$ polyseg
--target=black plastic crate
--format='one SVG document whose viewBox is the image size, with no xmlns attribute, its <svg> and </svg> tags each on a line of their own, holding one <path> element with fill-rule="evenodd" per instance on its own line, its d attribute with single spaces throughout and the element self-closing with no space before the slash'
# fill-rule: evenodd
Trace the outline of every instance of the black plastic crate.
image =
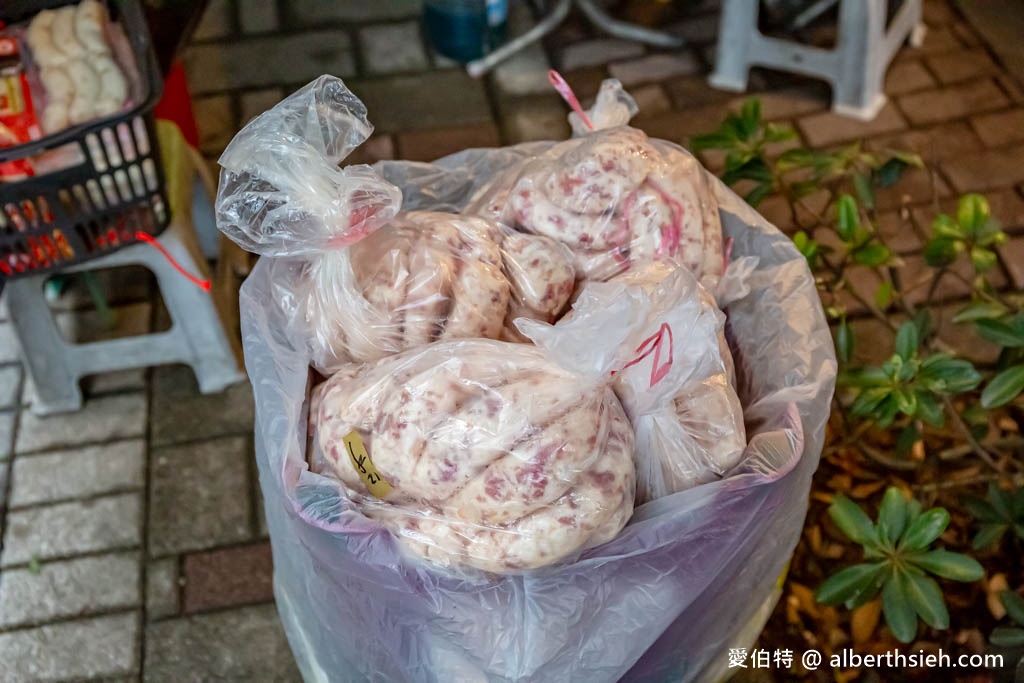
<svg viewBox="0 0 1024 683">
<path fill-rule="evenodd" d="M 157 235 L 169 224 L 170 210 L 152 110 L 162 94 L 162 81 L 139 0 L 105 0 L 112 19 L 120 23 L 132 47 L 142 87 L 134 108 L 69 128 L 25 144 L 0 149 L 0 162 L 20 160 L 69 145 L 77 147 L 82 162 L 74 166 L 11 182 L 0 182 L 0 281 L 52 271 L 89 260 L 137 242 L 136 231 Z M 0 21 L 10 25 L 30 18 L 40 11 L 78 3 L 63 0 L 3 0 L 0 4 Z"/>
</svg>

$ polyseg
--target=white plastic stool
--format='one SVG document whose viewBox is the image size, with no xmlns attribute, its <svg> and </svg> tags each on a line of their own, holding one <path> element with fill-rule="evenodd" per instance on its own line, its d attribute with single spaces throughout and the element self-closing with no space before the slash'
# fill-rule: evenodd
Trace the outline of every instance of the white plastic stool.
<svg viewBox="0 0 1024 683">
<path fill-rule="evenodd" d="M 78 380 L 90 374 L 162 364 L 183 363 L 193 367 L 201 393 L 215 393 L 245 378 L 237 359 L 237 345 L 227 333 L 211 293 L 198 287 L 186 278 L 152 245 L 140 243 L 61 271 L 76 272 L 130 265 L 143 265 L 155 274 L 164 301 L 172 319 L 172 327 L 164 332 L 83 344 L 70 344 L 62 338 L 42 289 L 49 275 L 30 276 L 13 280 L 6 285 L 9 312 L 27 369 L 35 384 L 36 398 L 32 406 L 33 413 L 41 415 L 78 410 L 83 402 Z M 167 178 L 173 221 L 157 239 L 161 246 L 190 273 L 208 278 L 206 264 L 198 245 L 189 204 L 196 200 L 209 200 L 193 194 L 192 176 L 196 168 L 188 162 L 177 166 L 178 178 Z M 188 159 L 186 155 L 179 154 L 178 160 Z"/>
<path fill-rule="evenodd" d="M 709 80 L 713 86 L 728 90 L 745 91 L 750 67 L 757 65 L 819 77 L 831 82 L 833 89 L 833 112 L 863 120 L 872 120 L 886 103 L 883 87 L 885 72 L 895 53 L 908 37 L 911 45 L 920 46 L 924 37 L 924 26 L 921 22 L 921 0 L 905 0 L 887 28 L 886 23 L 889 0 L 839 0 L 839 21 L 837 43 L 832 51 L 763 35 L 757 28 L 760 0 L 724 0 L 722 19 L 718 38 L 715 69 Z"/>
</svg>

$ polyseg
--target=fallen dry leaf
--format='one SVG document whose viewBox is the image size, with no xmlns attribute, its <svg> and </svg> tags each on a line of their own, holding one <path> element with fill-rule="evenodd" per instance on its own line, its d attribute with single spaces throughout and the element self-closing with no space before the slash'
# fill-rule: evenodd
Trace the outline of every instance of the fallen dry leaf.
<svg viewBox="0 0 1024 683">
<path fill-rule="evenodd" d="M 1006 611 L 999 599 L 999 593 L 1009 588 L 1005 574 L 1001 573 L 997 573 L 990 578 L 986 587 L 986 602 L 990 612 L 997 621 L 1006 616 Z"/>
<path fill-rule="evenodd" d="M 853 487 L 850 491 L 850 497 L 856 499 L 863 499 L 873 494 L 883 488 L 886 483 L 884 480 L 879 480 L 872 482 L 864 483 Z"/>
<path fill-rule="evenodd" d="M 870 640 L 878 624 L 881 613 L 881 599 L 875 599 L 854 610 L 851 616 L 851 632 L 854 644 L 859 646 Z"/>
</svg>

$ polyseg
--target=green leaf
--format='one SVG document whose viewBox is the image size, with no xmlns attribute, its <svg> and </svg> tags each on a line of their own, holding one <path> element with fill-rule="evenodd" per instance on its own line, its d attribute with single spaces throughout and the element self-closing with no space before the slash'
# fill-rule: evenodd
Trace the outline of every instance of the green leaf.
<svg viewBox="0 0 1024 683">
<path fill-rule="evenodd" d="M 999 595 L 999 599 L 1012 621 L 1024 627 L 1024 598 L 1012 590 L 1002 590 Z"/>
<path fill-rule="evenodd" d="M 952 218 L 944 214 L 940 214 L 934 220 L 932 225 L 933 231 L 936 237 L 946 238 L 956 240 L 965 240 L 967 237 L 960 225 Z"/>
<path fill-rule="evenodd" d="M 797 134 L 795 130 L 789 126 L 772 123 L 767 123 L 764 128 L 764 140 L 768 143 L 776 143 L 788 141 L 796 138 Z"/>
<path fill-rule="evenodd" d="M 972 515 L 975 519 L 985 522 L 1002 522 L 1006 521 L 988 501 L 974 496 L 966 496 L 962 499 L 962 503 Z"/>
<path fill-rule="evenodd" d="M 757 98 L 750 98 L 745 101 L 740 111 L 740 118 L 742 129 L 746 136 L 751 136 L 757 129 L 761 127 L 762 114 L 761 101 Z"/>
<path fill-rule="evenodd" d="M 907 321 L 902 324 L 897 333 L 895 344 L 895 350 L 898 355 L 905 360 L 911 360 L 916 353 L 919 345 L 919 336 L 917 327 L 912 321 Z"/>
<path fill-rule="evenodd" d="M 909 525 L 899 544 L 899 549 L 908 552 L 924 550 L 941 535 L 949 523 L 949 513 L 943 508 L 932 508 L 922 514 Z"/>
<path fill-rule="evenodd" d="M 697 151 L 712 149 L 728 150 L 734 148 L 737 142 L 737 138 L 733 134 L 719 130 L 711 133 L 695 136 L 690 139 L 690 150 Z"/>
<path fill-rule="evenodd" d="M 912 423 L 900 430 L 895 446 L 895 453 L 901 457 L 906 457 L 911 451 L 914 445 L 921 437 L 920 433 L 915 424 Z M 919 393 L 918 400 L 919 404 L 918 409 L 918 413 L 920 413 L 920 399 L 927 396 Z"/>
<path fill-rule="evenodd" d="M 936 629 L 946 629 L 949 625 L 949 615 L 940 589 L 937 583 L 930 577 L 908 571 L 899 571 L 896 576 L 900 582 L 903 592 L 914 609 L 924 622 Z"/>
<path fill-rule="evenodd" d="M 890 259 L 891 253 L 889 249 L 881 244 L 874 243 L 872 244 L 867 244 L 854 250 L 852 254 L 854 262 L 860 265 L 875 267 L 883 265 Z"/>
<path fill-rule="evenodd" d="M 835 495 L 828 511 L 830 517 L 839 529 L 849 538 L 855 542 L 865 546 L 878 546 L 879 540 L 875 528 L 871 521 L 861 508 L 842 494 Z"/>
<path fill-rule="evenodd" d="M 852 196 L 844 194 L 840 198 L 837 204 L 838 233 L 843 242 L 852 243 L 856 233 L 860 226 L 857 205 Z"/>
<path fill-rule="evenodd" d="M 1001 320 L 983 319 L 976 322 L 977 329 L 980 335 L 987 340 L 1002 346 L 1013 348 L 1017 348 L 1024 347 L 1024 330 L 1020 329 L 1020 325 L 1011 325 Z"/>
<path fill-rule="evenodd" d="M 942 578 L 964 582 L 972 582 L 981 579 L 985 573 L 983 567 L 975 560 L 969 556 L 940 549 L 927 552 L 922 554 L 910 556 L 909 560 L 919 567 Z"/>
<path fill-rule="evenodd" d="M 997 260 L 996 253 L 986 248 L 980 246 L 976 246 L 971 249 L 971 255 L 972 265 L 978 273 L 984 273 L 991 269 L 996 264 Z"/>
<path fill-rule="evenodd" d="M 815 592 L 815 598 L 820 604 L 832 606 L 860 598 L 867 594 L 872 596 L 878 592 L 879 584 L 879 578 L 885 573 L 886 565 L 882 563 L 866 563 L 851 566 L 833 575 L 824 581 Z"/>
<path fill-rule="evenodd" d="M 884 310 L 891 304 L 894 291 L 893 285 L 890 281 L 885 281 L 880 284 L 876 291 L 874 298 L 875 304 L 879 309 Z"/>
<path fill-rule="evenodd" d="M 903 589 L 901 583 L 896 576 L 891 576 L 884 584 L 882 590 L 882 605 L 887 624 L 897 639 L 904 643 L 910 643 L 914 638 L 917 631 L 917 618 L 915 611 Z"/>
<path fill-rule="evenodd" d="M 854 339 L 852 331 L 845 318 L 843 318 L 838 327 L 836 333 L 836 345 L 838 357 L 842 363 L 849 363 L 852 358 Z"/>
<path fill-rule="evenodd" d="M 918 392 L 917 397 L 917 407 L 916 416 L 928 424 L 935 427 L 941 427 L 944 422 L 944 408 L 931 395 L 922 392 Z"/>
<path fill-rule="evenodd" d="M 862 205 L 869 209 L 874 209 L 875 205 L 875 199 L 874 190 L 869 179 L 864 175 L 860 173 L 854 173 L 852 177 L 853 184 L 858 198 Z"/>
<path fill-rule="evenodd" d="M 907 497 L 898 487 L 889 487 L 884 495 L 879 512 L 877 528 L 880 541 L 887 546 L 894 547 L 906 527 L 908 515 L 907 502 Z"/>
<path fill-rule="evenodd" d="M 998 543 L 1009 528 L 1008 524 L 998 523 L 988 523 L 981 525 L 978 532 L 974 537 L 972 543 L 972 547 L 977 550 L 989 547 Z"/>
<path fill-rule="evenodd" d="M 934 354 L 922 361 L 918 373 L 918 377 L 922 384 L 930 390 L 939 393 L 945 394 L 958 393 L 972 390 L 979 385 L 982 377 L 969 361 L 953 358 L 947 354 Z"/>
<path fill-rule="evenodd" d="M 893 157 L 886 161 L 875 173 L 875 178 L 879 187 L 884 188 L 892 187 L 902 176 L 909 165 L 905 160 L 901 158 Z"/>
<path fill-rule="evenodd" d="M 981 397 L 981 403 L 984 408 L 994 408 L 1007 404 L 1019 395 L 1024 389 L 1024 363 L 1004 370 L 994 377 L 985 388 Z"/>
<path fill-rule="evenodd" d="M 973 321 L 985 318 L 997 318 L 1006 313 L 1007 309 L 1001 303 L 982 301 L 976 301 L 969 304 L 954 316 L 953 321 L 956 323 L 961 323 Z"/>
<path fill-rule="evenodd" d="M 998 647 L 1015 648 L 1024 646 L 1024 629 L 1009 627 L 997 627 L 992 632 L 990 638 L 991 644 Z"/>
<path fill-rule="evenodd" d="M 987 200 L 984 196 L 977 194 L 969 194 L 962 197 L 959 202 L 957 214 L 957 221 L 964 230 L 972 234 L 976 233 L 990 217 L 990 209 Z"/>
<path fill-rule="evenodd" d="M 996 482 L 989 482 L 988 491 L 988 499 L 992 506 L 999 515 L 1001 520 L 1009 521 L 1015 518 L 1015 509 L 1013 497 Z"/>
<path fill-rule="evenodd" d="M 761 183 L 769 183 L 773 182 L 773 176 L 771 170 L 763 159 L 759 157 L 753 157 L 738 167 L 722 174 L 722 179 L 726 184 L 731 185 L 741 180 L 750 180 Z"/>
<path fill-rule="evenodd" d="M 891 396 L 892 389 L 887 387 L 873 387 L 865 389 L 859 393 L 851 405 L 850 409 L 853 414 L 866 417 L 871 416 L 882 403 Z"/>
<path fill-rule="evenodd" d="M 776 161 L 776 165 L 780 172 L 786 172 L 800 168 L 814 167 L 820 164 L 828 156 L 820 151 L 806 148 L 795 148 L 784 151 Z"/>
<path fill-rule="evenodd" d="M 947 266 L 953 263 L 961 252 L 966 248 L 962 241 L 948 238 L 939 237 L 931 240 L 925 245 L 924 252 L 926 263 L 930 266 L 938 268 Z"/>
<path fill-rule="evenodd" d="M 897 404 L 899 410 L 906 415 L 913 416 L 917 411 L 918 404 L 917 401 L 917 394 L 910 387 L 901 387 L 892 392 Z"/>
</svg>

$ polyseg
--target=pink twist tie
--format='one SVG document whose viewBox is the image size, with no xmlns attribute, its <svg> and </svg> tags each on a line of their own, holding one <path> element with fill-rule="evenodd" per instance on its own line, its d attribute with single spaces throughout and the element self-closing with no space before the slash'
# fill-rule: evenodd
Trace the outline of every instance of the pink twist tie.
<svg viewBox="0 0 1024 683">
<path fill-rule="evenodd" d="M 548 79 L 551 84 L 564 100 L 580 118 L 589 130 L 594 130 L 594 126 L 586 113 L 581 106 L 577 98 L 568 84 L 561 75 L 555 70 L 552 69 L 548 71 Z"/>
</svg>

